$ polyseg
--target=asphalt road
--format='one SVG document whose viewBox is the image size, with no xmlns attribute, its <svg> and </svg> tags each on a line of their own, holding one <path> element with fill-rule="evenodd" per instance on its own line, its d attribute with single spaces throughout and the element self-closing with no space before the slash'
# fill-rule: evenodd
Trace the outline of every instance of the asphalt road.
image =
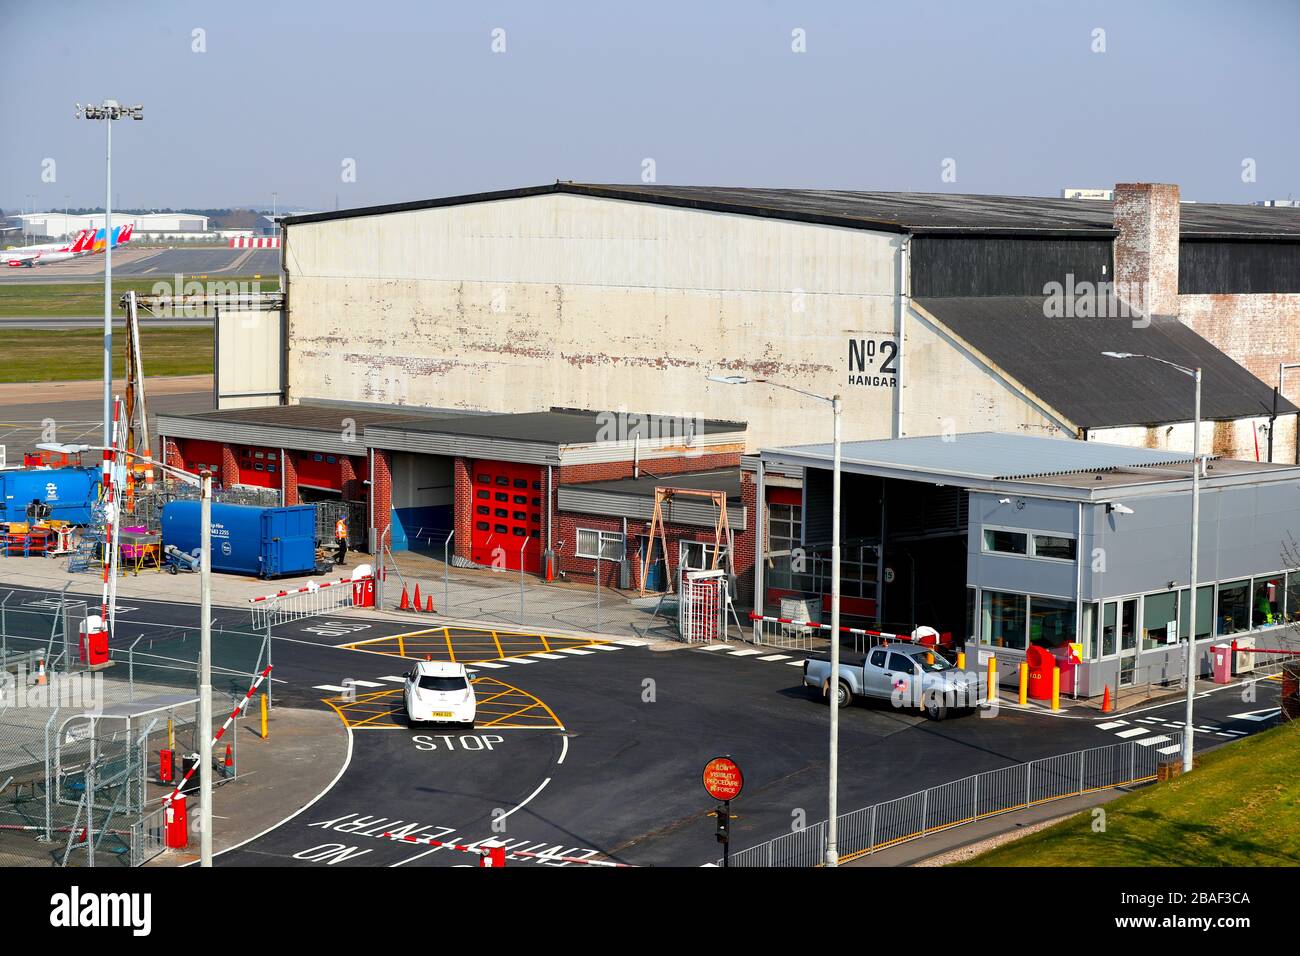
<svg viewBox="0 0 1300 956">
<path fill-rule="evenodd" d="M 216 858 L 219 865 L 446 866 L 473 863 L 464 853 L 391 841 L 382 834 L 395 830 L 462 844 L 493 837 L 516 849 L 645 865 L 699 865 L 717 859 L 712 802 L 700 786 L 700 770 L 711 757 L 730 753 L 746 772 L 745 791 L 734 805 L 733 848 L 740 849 L 788 832 L 798 817 L 814 822 L 825 817 L 826 707 L 800 686 L 800 669 L 787 661 L 684 648 L 665 652 L 624 645 L 582 649 L 476 668 L 481 719 L 491 696 L 533 700 L 537 722 L 526 729 L 478 727 L 471 731 L 407 726 L 399 714 L 371 721 L 376 706 L 400 710 L 400 675 L 409 665 L 385 652 L 393 642 L 342 646 L 402 631 L 403 624 L 351 614 L 297 623 L 275 630 L 273 650 L 276 700 L 320 708 L 346 680 L 357 680 L 357 707 L 343 706 L 353 724 L 350 762 L 333 786 L 305 811 L 285 806 L 282 825 Z M 1118 742 L 1132 728 L 1180 720 L 1181 701 L 1114 718 L 1072 719 L 1002 708 L 996 716 L 963 715 L 936 723 L 886 705 L 858 703 L 841 713 L 841 812 L 1001 766 Z M 1253 717 L 1276 705 L 1276 684 L 1259 684 L 1259 700 L 1243 704 L 1237 687 L 1203 695 L 1198 704 L 1198 750 L 1271 725 Z M 195 606 L 136 601 L 119 626 L 124 641 L 161 623 L 195 625 Z M 243 612 L 221 609 L 218 624 L 245 626 Z"/>
<path fill-rule="evenodd" d="M 130 248 L 130 244 L 114 252 L 113 273 L 115 277 L 155 277 L 161 280 L 170 280 L 177 272 L 189 279 L 202 275 L 214 277 L 261 275 L 269 284 L 262 291 L 269 291 L 277 286 L 280 266 L 280 249 L 236 249 L 208 246 L 192 248 L 154 249 Z M 0 270 L 0 282 L 17 284 L 103 281 L 103 254 L 30 268 L 12 268 Z"/>
</svg>

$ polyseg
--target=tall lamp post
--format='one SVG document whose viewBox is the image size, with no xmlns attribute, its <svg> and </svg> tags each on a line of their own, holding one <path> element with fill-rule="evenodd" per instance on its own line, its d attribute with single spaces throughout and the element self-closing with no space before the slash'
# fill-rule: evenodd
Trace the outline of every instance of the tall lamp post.
<svg viewBox="0 0 1300 956">
<path fill-rule="evenodd" d="M 707 377 L 709 381 L 728 385 L 765 384 L 790 391 L 829 405 L 833 413 L 833 425 L 831 591 L 831 638 L 830 685 L 827 690 L 830 713 L 829 744 L 828 821 L 825 866 L 835 867 L 838 862 L 837 842 L 839 702 L 840 622 L 841 588 L 840 560 L 841 470 L 842 463 L 841 444 L 842 401 L 839 395 L 828 397 L 769 379 L 732 375 Z M 760 528 L 756 532 L 761 536 L 764 530 Z"/>
<path fill-rule="evenodd" d="M 109 468 L 116 468 L 116 455 L 133 458 L 162 471 L 201 491 L 200 532 L 200 580 L 201 584 L 199 673 L 200 735 L 199 771 L 200 783 L 200 866 L 212 867 L 212 697 L 211 674 L 211 525 L 212 475 L 206 470 L 196 474 L 121 448 L 75 444 L 44 443 L 37 446 L 42 449 L 67 454 L 76 454 L 89 451 L 103 451 Z M 116 550 L 114 546 L 112 574 L 116 574 Z"/>
<path fill-rule="evenodd" d="M 1101 352 L 1104 356 L 1117 359 L 1144 359 L 1170 367 L 1195 380 L 1193 453 L 1189 612 L 1185 704 L 1185 723 L 1182 747 L 1183 773 L 1193 770 L 1193 743 L 1194 731 L 1193 716 L 1196 681 L 1198 677 L 1198 660 L 1196 652 L 1197 590 L 1199 531 L 1200 480 L 1201 467 L 1199 434 L 1201 421 L 1201 393 L 1202 371 L 1200 367 L 1191 368 L 1151 355 L 1122 352 Z"/>
<path fill-rule="evenodd" d="M 104 306 L 104 333 L 103 446 L 112 446 L 112 255 L 113 243 L 112 222 L 111 133 L 113 121 L 128 118 L 139 121 L 143 119 L 143 106 L 124 107 L 111 98 L 97 106 L 76 104 L 76 117 L 106 122 L 105 253 Z M 106 475 L 109 466 L 106 458 L 103 468 Z"/>
</svg>

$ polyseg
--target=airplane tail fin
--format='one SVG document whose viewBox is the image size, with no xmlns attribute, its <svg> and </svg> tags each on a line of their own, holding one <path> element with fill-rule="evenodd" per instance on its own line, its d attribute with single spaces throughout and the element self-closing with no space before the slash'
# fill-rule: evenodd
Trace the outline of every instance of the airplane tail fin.
<svg viewBox="0 0 1300 956">
<path fill-rule="evenodd" d="M 132 222 L 123 226 L 117 240 L 117 245 L 121 245 L 130 242 L 135 224 Z"/>
<path fill-rule="evenodd" d="M 86 252 L 93 243 L 94 230 L 84 229 L 78 233 L 76 238 L 69 247 L 68 251 L 74 253 Z"/>
</svg>

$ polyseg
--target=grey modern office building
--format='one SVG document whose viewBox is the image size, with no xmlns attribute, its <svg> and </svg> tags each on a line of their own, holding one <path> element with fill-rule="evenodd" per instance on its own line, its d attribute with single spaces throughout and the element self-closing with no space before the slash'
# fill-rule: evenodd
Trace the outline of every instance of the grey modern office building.
<svg viewBox="0 0 1300 956">
<path fill-rule="evenodd" d="M 1013 678 L 1029 647 L 1036 644 L 1064 657 L 1068 644 L 1080 645 L 1082 664 L 1063 675 L 1064 690 L 1088 697 L 1127 686 L 1181 681 L 1190 631 L 1192 459 L 1187 454 L 1016 434 L 979 433 L 847 443 L 843 446 L 843 574 L 849 623 L 897 631 L 921 625 L 934 626 L 981 662 L 996 654 L 1002 678 Z M 1202 674 L 1210 672 L 1210 645 L 1236 640 L 1238 647 L 1285 647 L 1300 619 L 1300 467 L 1296 466 L 1211 458 L 1202 465 L 1195 644 Z M 826 593 L 831 511 L 830 445 L 810 445 L 763 450 L 756 465 L 760 484 L 802 476 L 803 520 L 799 545 L 772 555 L 771 539 L 759 543 L 757 593 L 773 597 Z M 1260 654 L 1238 654 L 1239 671 L 1255 666 Z"/>
</svg>

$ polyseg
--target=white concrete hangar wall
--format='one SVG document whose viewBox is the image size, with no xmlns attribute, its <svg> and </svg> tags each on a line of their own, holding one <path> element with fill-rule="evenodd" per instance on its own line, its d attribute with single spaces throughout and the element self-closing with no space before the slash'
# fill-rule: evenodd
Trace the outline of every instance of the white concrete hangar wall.
<svg viewBox="0 0 1300 956">
<path fill-rule="evenodd" d="M 843 392 L 847 434 L 860 438 L 891 437 L 897 377 L 879 373 L 895 352 L 902 235 L 612 199 L 553 193 L 290 225 L 286 235 L 289 312 L 288 388 L 291 401 L 319 398 L 497 411 L 531 411 L 554 405 L 744 420 L 750 448 L 828 439 L 830 423 L 805 399 L 781 390 L 709 384 L 704 377 L 723 371 L 761 375 L 822 393 Z M 970 404 L 971 375 L 984 376 L 969 359 L 945 354 L 942 378 L 960 377 L 960 400 L 944 403 L 945 413 L 911 417 L 908 434 L 938 433 L 956 416 L 955 427 L 1051 428 L 1051 423 L 1016 402 Z M 942 349 L 926 346 L 910 369 L 921 382 L 907 402 L 930 406 L 926 391 Z M 854 348 L 861 368 L 850 369 Z"/>
</svg>

